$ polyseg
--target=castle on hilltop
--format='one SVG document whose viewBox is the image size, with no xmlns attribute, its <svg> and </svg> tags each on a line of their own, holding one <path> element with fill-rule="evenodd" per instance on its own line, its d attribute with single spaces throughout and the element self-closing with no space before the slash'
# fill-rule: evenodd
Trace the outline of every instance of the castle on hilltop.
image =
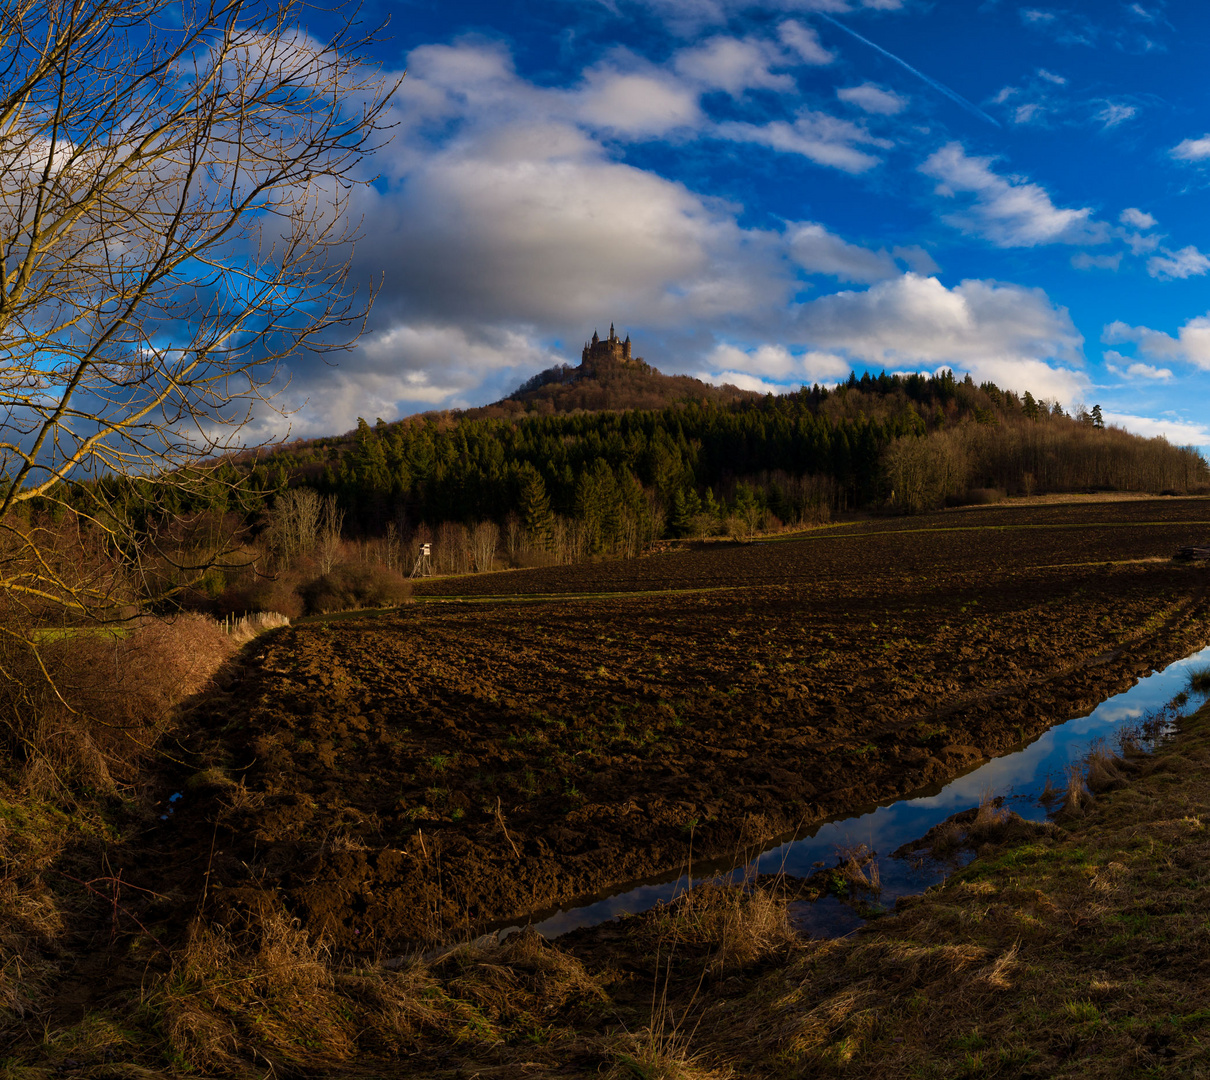
<svg viewBox="0 0 1210 1080">
<path fill-rule="evenodd" d="M 602 341 L 595 330 L 591 342 L 584 344 L 581 367 L 587 370 L 592 369 L 598 361 L 610 360 L 629 365 L 642 363 L 641 358 L 632 358 L 632 345 L 628 334 L 624 341 L 618 338 L 611 323 L 608 339 Z"/>
</svg>

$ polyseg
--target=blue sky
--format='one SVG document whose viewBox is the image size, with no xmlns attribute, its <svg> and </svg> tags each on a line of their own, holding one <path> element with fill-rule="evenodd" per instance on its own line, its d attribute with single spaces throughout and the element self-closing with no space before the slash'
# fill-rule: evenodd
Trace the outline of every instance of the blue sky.
<svg viewBox="0 0 1210 1080">
<path fill-rule="evenodd" d="M 289 391 L 294 434 L 327 434 L 366 419 L 490 402 L 550 363 L 578 361 L 583 339 L 613 322 L 658 369 L 775 391 L 861 372 L 947 368 L 1071 406 L 1100 404 L 1110 422 L 1182 443 L 1210 447 L 1210 79 L 1210 5 L 1186 2 L 1032 4 L 946 0 L 540 0 L 496 3 L 422 1 L 364 6 L 363 19 L 392 19 L 375 57 L 387 71 L 408 71 L 394 104 L 395 138 L 372 161 L 379 180 L 357 196 L 364 234 L 353 257 L 357 276 L 382 280 L 367 335 L 337 368 L 296 363 Z"/>
</svg>

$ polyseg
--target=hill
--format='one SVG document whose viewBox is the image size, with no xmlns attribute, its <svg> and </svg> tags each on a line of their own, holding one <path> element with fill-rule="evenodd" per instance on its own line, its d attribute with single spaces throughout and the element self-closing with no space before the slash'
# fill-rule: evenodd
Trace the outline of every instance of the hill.
<svg viewBox="0 0 1210 1080">
<path fill-rule="evenodd" d="M 485 407 L 467 410 L 462 414 L 469 419 L 515 417 L 525 415 L 543 416 L 584 411 L 588 412 L 661 409 L 673 405 L 694 402 L 730 404 L 758 399 L 764 395 L 729 385 L 715 386 L 692 377 L 665 375 L 638 357 L 632 357 L 630 339 L 619 340 L 611 324 L 608 338 L 602 341 L 595 332 L 592 341 L 585 344 L 580 366 L 556 365 L 532 377 L 506 398 Z"/>
</svg>

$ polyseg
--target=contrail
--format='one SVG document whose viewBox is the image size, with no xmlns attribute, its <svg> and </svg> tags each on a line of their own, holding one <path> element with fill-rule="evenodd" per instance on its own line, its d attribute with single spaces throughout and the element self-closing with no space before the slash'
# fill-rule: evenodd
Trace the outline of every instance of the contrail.
<svg viewBox="0 0 1210 1080">
<path fill-rule="evenodd" d="M 926 75 L 897 56 L 825 13 L 816 11 L 817 15 L 858 40 L 901 66 L 931 87 L 972 113 L 999 128 L 1000 122 L 954 91 Z"/>
</svg>

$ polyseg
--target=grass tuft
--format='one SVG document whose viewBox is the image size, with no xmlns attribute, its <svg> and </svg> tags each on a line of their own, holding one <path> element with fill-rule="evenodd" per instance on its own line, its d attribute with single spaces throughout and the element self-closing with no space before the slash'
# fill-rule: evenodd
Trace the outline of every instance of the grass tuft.
<svg viewBox="0 0 1210 1080">
<path fill-rule="evenodd" d="M 1188 677 L 1188 684 L 1191 691 L 1200 694 L 1210 694 L 1210 666 L 1200 668 L 1191 670 Z"/>
</svg>

